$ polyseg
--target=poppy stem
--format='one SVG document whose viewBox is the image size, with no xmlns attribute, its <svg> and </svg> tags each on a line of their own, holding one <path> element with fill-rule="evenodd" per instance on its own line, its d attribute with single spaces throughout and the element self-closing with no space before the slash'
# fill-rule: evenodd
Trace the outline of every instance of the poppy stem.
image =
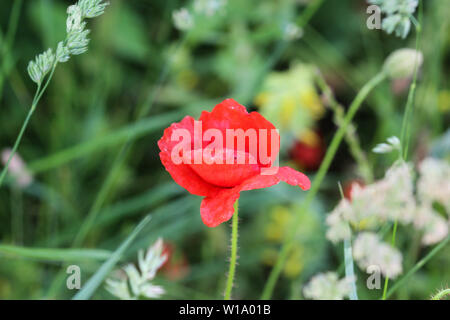
<svg viewBox="0 0 450 320">
<path fill-rule="evenodd" d="M 232 219 L 232 223 L 231 246 L 231 253 L 229 270 L 224 299 L 229 301 L 231 297 L 231 293 L 233 285 L 236 266 L 237 260 L 237 249 L 238 227 L 238 199 L 234 206 L 234 213 Z"/>
</svg>

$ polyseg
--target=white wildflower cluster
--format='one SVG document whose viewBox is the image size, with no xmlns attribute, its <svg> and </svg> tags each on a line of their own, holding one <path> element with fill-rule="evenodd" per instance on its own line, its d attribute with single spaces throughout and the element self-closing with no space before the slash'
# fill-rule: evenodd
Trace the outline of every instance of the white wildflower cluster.
<svg viewBox="0 0 450 320">
<path fill-rule="evenodd" d="M 386 173 L 384 178 L 370 185 L 363 187 L 356 185 L 352 190 L 352 203 L 353 212 L 347 212 L 347 219 L 354 223 L 362 223 L 367 225 L 367 227 L 374 227 L 381 223 L 388 221 L 398 221 L 405 224 L 412 222 L 415 208 L 413 177 L 411 167 L 409 164 L 402 162 L 396 162 Z"/>
<path fill-rule="evenodd" d="M 347 278 L 339 279 L 337 274 L 333 272 L 327 272 L 315 275 L 305 287 L 303 293 L 306 298 L 317 300 L 342 300 L 346 297 L 348 297 L 351 289 L 350 285 L 352 280 Z"/>
<path fill-rule="evenodd" d="M 181 31 L 186 31 L 191 29 L 194 25 L 194 21 L 193 17 L 189 11 L 185 8 L 181 8 L 179 9 L 174 11 L 172 14 L 173 21 L 176 28 Z"/>
<path fill-rule="evenodd" d="M 418 194 L 421 202 L 430 204 L 435 201 L 441 203 L 449 214 L 450 212 L 450 166 L 446 161 L 432 158 L 424 159 L 419 166 L 420 179 L 419 179 L 417 184 Z"/>
<path fill-rule="evenodd" d="M 419 230 L 423 233 L 422 238 L 422 243 L 425 245 L 431 245 L 436 243 L 444 239 L 448 235 L 449 227 L 449 222 L 437 213 L 436 213 L 430 203 L 422 203 L 416 210 L 416 215 L 414 221 L 414 227 Z"/>
<path fill-rule="evenodd" d="M 449 227 L 448 215 L 450 211 L 450 165 L 445 161 L 427 157 L 419 166 L 419 176 L 416 186 L 416 193 L 414 193 L 414 180 L 410 164 L 399 161 L 388 170 L 384 178 L 372 184 L 363 187 L 357 184 L 352 186 L 351 200 L 343 199 L 329 215 L 326 220 L 328 227 L 326 236 L 331 241 L 335 243 L 351 238 L 352 230 L 359 232 L 353 246 L 355 260 L 361 268 L 365 269 L 372 265 L 379 266 L 383 275 L 393 278 L 402 272 L 402 257 L 400 252 L 383 241 L 374 233 L 362 230 L 374 230 L 387 222 L 398 222 L 404 225 L 411 225 L 423 234 L 421 244 L 428 245 L 434 244 L 444 239 L 448 235 Z M 440 204 L 447 214 L 447 218 L 437 212 L 435 207 L 436 203 Z M 394 139 L 390 139 L 390 144 L 382 148 L 400 148 L 399 144 Z"/>
<path fill-rule="evenodd" d="M 221 12 L 222 9 L 226 6 L 227 2 L 227 0 L 195 0 L 194 3 L 194 9 L 196 13 L 205 15 L 209 17 L 211 17 Z"/>
<path fill-rule="evenodd" d="M 352 200 L 342 199 L 336 208 L 327 217 L 326 222 L 329 228 L 327 232 L 327 238 L 335 243 L 349 238 L 351 233 L 350 226 L 357 230 L 374 228 L 387 221 L 398 221 L 402 223 L 409 223 L 413 221 L 415 210 L 415 204 L 413 192 L 413 181 L 410 166 L 405 163 L 397 163 L 386 172 L 385 178 L 370 185 L 363 187 L 357 184 L 352 185 Z"/>
<path fill-rule="evenodd" d="M 106 281 L 106 289 L 112 294 L 122 300 L 136 300 L 142 297 L 151 299 L 152 298 L 159 298 L 165 291 L 161 286 L 153 285 L 151 282 L 154 278 L 158 269 L 166 262 L 167 256 L 161 252 L 163 252 L 163 241 L 159 239 L 148 249 L 145 255 L 142 249 L 138 253 L 138 268 L 132 264 L 128 264 L 121 270 L 116 271 L 116 278 L 108 278 Z"/>
<path fill-rule="evenodd" d="M 402 273 L 402 256 L 399 250 L 382 241 L 376 233 L 370 232 L 360 232 L 354 241 L 353 250 L 353 256 L 359 267 L 364 270 L 371 266 L 378 266 L 381 272 L 385 277 L 394 278 Z"/>
<path fill-rule="evenodd" d="M 368 0 L 369 3 L 379 6 L 382 13 L 386 15 L 383 19 L 382 24 L 382 29 L 386 31 L 390 35 L 393 31 L 398 36 L 402 38 L 406 38 L 409 33 L 411 26 L 411 19 L 418 5 L 418 0 Z"/>
<path fill-rule="evenodd" d="M 449 222 L 436 212 L 433 208 L 433 204 L 437 202 L 442 205 L 448 216 L 450 213 L 450 165 L 445 161 L 432 158 L 427 158 L 420 163 L 419 168 L 420 177 L 417 183 L 417 194 L 419 203 L 414 222 L 415 227 L 423 231 L 423 235 L 422 242 L 427 245 L 438 242 L 447 236 L 449 227 Z"/>
<path fill-rule="evenodd" d="M 348 221 L 344 218 L 344 214 L 346 215 L 347 212 L 352 211 L 351 203 L 347 199 L 343 199 L 330 214 L 326 217 L 326 223 L 329 227 L 327 231 L 326 236 L 329 240 L 335 243 L 344 240 L 351 238 L 351 229 Z"/>
<path fill-rule="evenodd" d="M 227 4 L 227 0 L 195 0 L 193 6 L 193 12 L 185 7 L 173 11 L 172 16 L 173 22 L 176 28 L 181 31 L 187 31 L 193 28 L 195 24 L 195 17 L 205 17 L 210 18 L 218 14 L 223 13 L 223 10 Z"/>
<path fill-rule="evenodd" d="M 27 68 L 30 77 L 36 84 L 40 85 L 45 77 L 57 63 L 63 63 L 68 61 L 71 55 L 78 55 L 87 51 L 89 41 L 88 37 L 90 30 L 86 28 L 85 18 L 93 18 L 102 15 L 108 3 L 101 0 L 79 0 L 76 4 L 69 6 L 67 10 L 68 16 L 66 23 L 66 29 L 67 35 L 65 40 L 59 42 L 55 54 L 51 48 L 37 56 L 34 61 L 30 61 Z"/>
<path fill-rule="evenodd" d="M 16 185 L 20 188 L 25 188 L 31 184 L 33 180 L 33 176 L 31 174 L 22 158 L 16 152 L 12 157 L 8 169 L 9 173 L 14 177 Z M 3 165 L 6 165 L 11 155 L 12 150 L 8 148 L 3 150 L 1 154 L 1 158 Z"/>
</svg>

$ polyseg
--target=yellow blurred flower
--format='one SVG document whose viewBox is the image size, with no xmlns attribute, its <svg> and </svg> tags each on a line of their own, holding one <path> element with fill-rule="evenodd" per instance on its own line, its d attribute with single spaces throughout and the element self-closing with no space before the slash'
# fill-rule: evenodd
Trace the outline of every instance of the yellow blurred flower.
<svg viewBox="0 0 450 320">
<path fill-rule="evenodd" d="M 194 89 L 198 82 L 198 77 L 196 73 L 193 70 L 189 69 L 184 69 L 186 70 L 181 70 L 176 76 L 176 82 L 182 87 L 188 90 Z"/>
<path fill-rule="evenodd" d="M 285 229 L 289 222 L 291 218 L 291 214 L 289 208 L 281 206 L 276 206 L 271 210 L 270 215 L 270 222 L 266 225 L 265 235 L 267 240 L 275 242 L 281 242 L 283 238 Z"/>
<path fill-rule="evenodd" d="M 292 248 L 291 252 L 286 261 L 284 269 L 284 274 L 289 278 L 295 278 L 302 272 L 304 265 L 303 261 L 305 260 L 305 256 L 304 249 L 302 246 L 297 244 Z"/>
<path fill-rule="evenodd" d="M 267 265 L 271 266 L 274 265 L 278 257 L 278 252 L 277 250 L 272 248 L 268 248 L 263 251 L 262 258 L 262 262 Z"/>
<path fill-rule="evenodd" d="M 450 90 L 443 90 L 439 92 L 438 97 L 438 105 L 439 111 L 444 112 L 449 112 L 450 110 Z"/>
<path fill-rule="evenodd" d="M 258 94 L 257 94 L 255 98 L 254 99 L 254 103 L 262 108 L 263 107 L 268 103 L 270 95 L 268 92 L 262 92 Z"/>
<path fill-rule="evenodd" d="M 322 142 L 321 138 L 317 132 L 317 131 L 312 130 L 309 129 L 305 130 L 302 133 L 298 138 L 301 142 L 311 147 L 316 147 L 321 145 L 323 143 Z"/>
<path fill-rule="evenodd" d="M 313 238 L 319 235 L 318 229 L 320 224 L 311 214 L 302 214 L 302 221 L 301 226 L 298 230 L 296 237 L 296 241 L 288 255 L 283 271 L 283 273 L 287 278 L 293 279 L 299 276 L 303 270 L 305 265 L 321 255 L 309 242 Z M 279 256 L 279 246 L 286 235 L 286 231 L 300 208 L 296 206 L 290 206 L 276 205 L 270 209 L 267 219 L 267 223 L 264 230 L 264 236 L 267 242 L 272 244 L 263 251 L 261 259 L 264 264 L 269 265 L 274 265 Z"/>
<path fill-rule="evenodd" d="M 311 86 L 306 90 L 302 92 L 300 92 L 300 99 L 301 105 L 308 109 L 313 117 L 316 119 L 319 119 L 324 115 L 325 109 L 323 105 L 319 95 L 313 86 Z"/>
<path fill-rule="evenodd" d="M 298 136 L 306 129 L 314 127 L 315 122 L 323 116 L 325 112 L 325 108 L 318 93 L 314 83 L 314 76 L 315 68 L 310 65 L 298 63 L 292 66 L 289 70 L 281 72 L 274 72 L 268 75 L 263 84 L 262 89 L 256 96 L 254 102 L 260 109 L 261 113 L 272 122 L 282 131 L 289 131 Z"/>
<path fill-rule="evenodd" d="M 305 260 L 304 250 L 303 247 L 298 244 L 294 246 L 289 254 L 283 269 L 283 274 L 287 277 L 293 279 L 300 275 L 303 269 L 304 265 L 303 261 Z M 262 260 L 265 265 L 273 266 L 278 258 L 279 252 L 272 248 L 264 250 Z"/>
<path fill-rule="evenodd" d="M 357 223 L 353 222 L 350 223 L 355 230 L 362 231 L 367 230 L 373 227 L 373 223 L 374 224 L 376 219 L 373 217 L 369 217 L 371 218 L 366 218 L 362 220 Z"/>
</svg>

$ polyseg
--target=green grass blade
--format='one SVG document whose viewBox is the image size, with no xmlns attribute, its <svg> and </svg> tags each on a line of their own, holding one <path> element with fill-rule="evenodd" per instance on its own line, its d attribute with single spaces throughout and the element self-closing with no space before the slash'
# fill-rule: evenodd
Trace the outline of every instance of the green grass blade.
<svg viewBox="0 0 450 320">
<path fill-rule="evenodd" d="M 357 290 L 356 287 L 356 277 L 354 272 L 354 268 L 352 251 L 351 240 L 349 239 L 345 239 L 344 242 L 344 252 L 345 270 L 345 274 L 347 279 L 351 279 L 351 285 L 350 299 L 353 300 L 358 300 Z"/>
<path fill-rule="evenodd" d="M 10 245 L 0 245 L 0 256 L 10 256 L 14 257 L 35 259 L 41 261 L 77 261 L 85 259 L 102 261 L 108 259 L 112 254 L 110 251 L 97 249 L 64 249 L 42 248 L 32 248 Z"/>
<path fill-rule="evenodd" d="M 447 238 L 443 240 L 437 245 L 423 258 L 418 262 L 416 263 L 414 267 L 407 272 L 403 277 L 396 282 L 394 284 L 391 288 L 387 293 L 386 298 L 388 298 L 399 288 L 416 272 L 421 268 L 436 254 L 442 249 L 444 248 L 450 239 L 450 236 L 447 236 Z"/>
<path fill-rule="evenodd" d="M 113 254 L 97 271 L 87 282 L 83 287 L 73 298 L 73 300 L 86 300 L 90 298 L 115 266 L 118 262 L 122 256 L 137 236 L 147 224 L 151 220 L 151 216 L 146 216 L 137 226 L 129 236 L 122 243 L 119 247 Z"/>
<path fill-rule="evenodd" d="M 98 151 L 109 146 L 120 144 L 129 139 L 133 140 L 143 136 L 151 132 L 163 128 L 173 121 L 178 117 L 179 113 L 174 112 L 164 114 L 152 117 L 127 126 L 105 135 L 79 144 L 30 163 L 29 167 L 32 172 L 36 173 L 48 170 L 59 166 L 76 159 L 81 158 L 87 155 Z"/>
</svg>

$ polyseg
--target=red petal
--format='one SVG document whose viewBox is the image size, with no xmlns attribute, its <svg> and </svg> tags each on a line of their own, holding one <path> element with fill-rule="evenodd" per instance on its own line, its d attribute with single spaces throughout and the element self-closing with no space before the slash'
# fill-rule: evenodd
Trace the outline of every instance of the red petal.
<svg viewBox="0 0 450 320">
<path fill-rule="evenodd" d="M 234 212 L 234 203 L 239 197 L 241 191 L 245 191 L 270 187 L 283 181 L 291 185 L 298 186 L 304 190 L 308 190 L 310 187 L 310 180 L 306 175 L 288 167 L 281 167 L 276 174 L 270 175 L 257 175 L 246 180 L 240 185 L 230 189 L 224 189 L 220 190 L 212 196 L 205 197 L 201 205 L 200 211 L 203 222 L 209 227 L 215 227 L 231 218 Z"/>
<path fill-rule="evenodd" d="M 280 167 L 278 173 L 277 172 L 277 177 L 282 181 L 294 186 L 298 186 L 303 190 L 309 190 L 311 186 L 311 183 L 308 177 L 304 174 L 293 169 L 289 167 Z"/>
<path fill-rule="evenodd" d="M 174 181 L 194 195 L 205 196 L 215 194 L 220 188 L 212 185 L 200 178 L 190 166 L 184 163 L 176 164 L 172 161 L 171 154 L 173 147 L 180 142 L 171 140 L 172 132 L 176 129 L 186 129 L 190 131 L 193 140 L 194 134 L 193 135 L 194 128 L 194 118 L 187 116 L 181 122 L 172 124 L 169 128 L 165 129 L 163 137 L 158 141 L 158 145 L 161 151 L 159 155 L 162 163 L 174 180 Z M 192 140 L 190 144 L 194 144 Z"/>
<path fill-rule="evenodd" d="M 278 139 L 278 148 L 274 148 L 273 157 L 277 157 L 279 150 L 279 144 L 280 138 L 278 133 L 273 130 L 276 130 L 275 126 L 257 112 L 248 113 L 245 107 L 232 99 L 227 99 L 215 106 L 211 112 L 203 111 L 199 119 L 202 123 L 204 132 L 209 129 L 217 129 L 222 132 L 224 139 L 223 149 L 227 147 L 225 142 L 226 132 L 227 129 L 241 129 L 245 131 L 249 129 L 253 129 L 256 131 L 258 144 L 260 140 L 260 129 L 267 129 L 267 156 L 272 158 L 271 147 L 271 135 L 275 132 L 276 136 L 274 139 Z M 257 154 L 252 154 L 263 167 L 270 167 L 272 163 L 267 164 L 263 164 L 259 156 L 260 151 L 258 147 Z M 250 152 L 248 142 L 246 142 L 246 149 L 240 151 Z"/>
<path fill-rule="evenodd" d="M 221 187 L 233 187 L 240 184 L 243 181 L 260 173 L 260 168 L 255 159 L 250 154 L 238 151 L 226 149 L 216 150 L 214 155 L 205 153 L 203 156 L 204 161 L 198 164 L 191 163 L 190 166 L 200 177 L 209 183 Z M 242 157 L 242 163 L 237 162 L 237 158 L 237 157 Z M 228 164 L 227 161 L 231 161 Z"/>
<path fill-rule="evenodd" d="M 215 227 L 224 222 L 229 220 L 232 216 L 234 212 L 234 208 L 233 207 L 235 202 L 240 196 L 239 192 L 235 191 L 235 187 L 231 189 L 223 189 L 216 194 L 215 196 L 211 197 L 205 197 L 202 202 L 200 207 L 200 211 L 202 220 L 206 226 L 211 227 Z"/>
</svg>

